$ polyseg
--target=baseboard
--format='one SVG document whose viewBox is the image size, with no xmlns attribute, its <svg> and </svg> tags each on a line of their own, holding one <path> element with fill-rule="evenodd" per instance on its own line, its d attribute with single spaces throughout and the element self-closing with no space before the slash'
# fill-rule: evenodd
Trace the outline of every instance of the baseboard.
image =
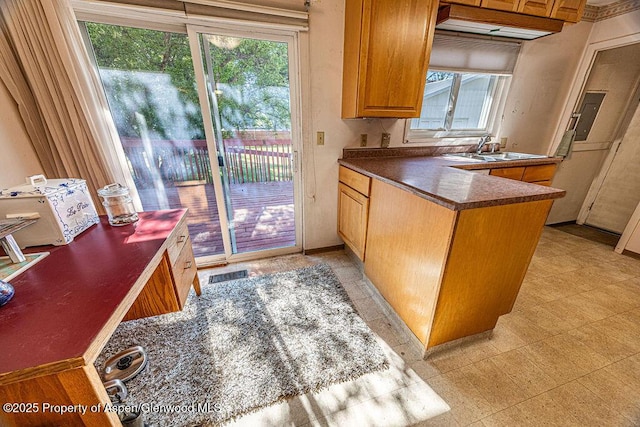
<svg viewBox="0 0 640 427">
<path fill-rule="evenodd" d="M 429 348 L 424 351 L 423 358 L 426 359 L 435 355 L 455 349 L 470 344 L 481 341 L 486 341 L 490 339 L 493 333 L 493 329 L 486 331 L 482 332 L 469 336 L 464 337 L 435 346 Z"/>
<path fill-rule="evenodd" d="M 326 247 L 307 249 L 306 248 L 303 252 L 304 255 L 312 255 L 329 252 L 342 250 L 345 249 L 345 245 L 341 243 L 341 245 L 330 246 Z"/>
</svg>

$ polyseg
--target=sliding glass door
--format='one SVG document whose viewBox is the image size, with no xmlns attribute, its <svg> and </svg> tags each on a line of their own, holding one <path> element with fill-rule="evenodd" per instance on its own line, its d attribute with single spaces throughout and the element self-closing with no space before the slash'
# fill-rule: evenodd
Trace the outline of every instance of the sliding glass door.
<svg viewBox="0 0 640 427">
<path fill-rule="evenodd" d="M 85 27 L 122 146 L 144 210 L 152 210 L 184 207 L 189 209 L 187 221 L 196 257 L 203 263 L 296 251 L 300 246 L 299 218 L 297 207 L 296 131 L 292 130 L 291 91 L 289 54 L 292 44 L 286 37 L 281 40 L 245 37 L 239 34 L 194 30 L 186 34 L 86 22 Z"/>
<path fill-rule="evenodd" d="M 190 35 L 194 45 L 197 39 L 196 62 L 196 73 L 207 90 L 206 103 L 202 108 L 208 111 L 211 118 L 212 137 L 217 143 L 219 173 L 221 178 L 221 195 L 225 201 L 232 250 L 233 254 L 293 246 L 296 240 L 294 200 L 294 182 L 295 168 L 292 138 L 288 42 L 245 37 L 219 33 L 205 33 L 192 30 Z"/>
</svg>

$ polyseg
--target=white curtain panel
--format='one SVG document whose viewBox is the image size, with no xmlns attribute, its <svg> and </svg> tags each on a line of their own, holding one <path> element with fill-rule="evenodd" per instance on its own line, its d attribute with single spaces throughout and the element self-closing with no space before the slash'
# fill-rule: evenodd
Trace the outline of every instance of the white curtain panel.
<svg viewBox="0 0 640 427">
<path fill-rule="evenodd" d="M 46 174 L 51 178 L 81 178 L 86 180 L 99 212 L 104 212 L 96 192 L 99 187 L 118 181 L 136 192 L 129 172 L 122 166 L 126 164 L 115 126 L 109 113 L 108 106 L 96 72 L 89 60 L 75 16 L 68 0 L 35 1 L 31 0 L 1 0 L 0 5 L 0 25 L 2 29 L 0 43 L 0 77 L 9 90 L 17 105 L 35 150 Z"/>
</svg>

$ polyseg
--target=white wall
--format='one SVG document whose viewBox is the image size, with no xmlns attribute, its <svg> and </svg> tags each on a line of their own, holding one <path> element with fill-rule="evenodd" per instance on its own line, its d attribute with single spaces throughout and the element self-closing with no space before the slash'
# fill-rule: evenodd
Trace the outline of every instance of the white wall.
<svg viewBox="0 0 640 427">
<path fill-rule="evenodd" d="M 569 92 L 574 75 L 580 60 L 593 24 L 589 22 L 581 22 L 574 25 L 568 25 L 559 33 L 523 43 L 513 76 L 510 91 L 506 101 L 500 136 L 508 138 L 507 150 L 540 154 L 546 154 L 557 125 L 557 121 L 564 106 L 564 100 Z"/>
<path fill-rule="evenodd" d="M 337 234 L 337 203 L 338 159 L 342 157 L 342 149 L 346 147 L 358 147 L 361 133 L 368 133 L 368 147 L 379 147 L 383 126 L 391 135 L 391 146 L 401 146 L 404 129 L 404 120 L 386 119 L 359 119 L 341 120 L 342 61 L 344 22 L 344 0 L 314 0 L 310 9 L 309 53 L 310 87 L 308 102 L 310 106 L 307 112 L 311 121 L 309 132 L 305 137 L 305 150 L 303 154 L 304 187 L 305 249 L 319 248 L 337 245 L 343 243 Z M 325 131 L 325 146 L 315 145 L 317 131 Z"/>
<path fill-rule="evenodd" d="M 0 80 L 0 111 L 2 111 L 2 118 L 0 121 L 0 153 L 4 153 L 0 157 L 0 188 L 4 188 L 23 183 L 26 176 L 43 173 L 41 166 L 30 143 L 29 138 L 24 128 L 16 105 L 4 84 Z"/>
</svg>

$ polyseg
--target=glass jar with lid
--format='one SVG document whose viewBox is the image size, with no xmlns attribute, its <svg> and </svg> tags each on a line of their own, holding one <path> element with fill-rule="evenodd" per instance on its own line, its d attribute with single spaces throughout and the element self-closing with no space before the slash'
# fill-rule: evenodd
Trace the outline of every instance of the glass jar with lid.
<svg viewBox="0 0 640 427">
<path fill-rule="evenodd" d="M 109 222 L 113 226 L 122 226 L 136 222 L 138 219 L 138 215 L 134 208 L 132 199 L 128 188 L 118 183 L 114 183 L 106 186 L 98 190 L 98 195 L 103 198 L 103 205 L 107 213 Z"/>
</svg>

